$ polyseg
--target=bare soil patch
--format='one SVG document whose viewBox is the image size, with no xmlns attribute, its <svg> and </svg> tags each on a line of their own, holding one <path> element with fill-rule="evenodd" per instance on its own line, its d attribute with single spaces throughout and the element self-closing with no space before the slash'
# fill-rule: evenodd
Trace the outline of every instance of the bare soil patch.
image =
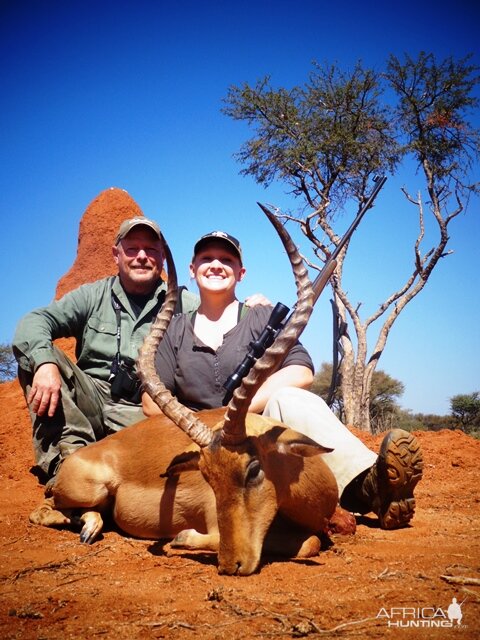
<svg viewBox="0 0 480 640">
<path fill-rule="evenodd" d="M 308 561 L 266 558 L 257 574 L 244 578 L 217 575 L 215 554 L 172 551 L 162 542 L 133 539 L 110 527 L 94 546 L 81 545 L 76 532 L 38 527 L 27 522 L 30 510 L 42 499 L 43 490 L 30 470 L 32 462 L 29 419 L 19 385 L 15 382 L 0 384 L 0 603 L 0 637 L 4 639 L 125 638 L 281 638 L 301 637 L 426 638 L 476 638 L 480 637 L 480 560 L 478 469 L 480 443 L 458 431 L 417 432 L 425 457 L 424 478 L 417 489 L 417 511 L 411 527 L 396 531 L 382 531 L 372 516 L 359 519 L 355 536 L 333 536 L 333 545 Z M 454 597 L 462 604 L 463 622 L 454 629 L 430 625 L 426 628 L 389 626 L 387 622 L 407 624 L 420 619 L 417 612 L 403 612 L 402 608 L 423 609 L 423 619 L 432 618 L 438 623 Z M 382 438 L 359 434 L 372 447 L 377 450 Z"/>
</svg>

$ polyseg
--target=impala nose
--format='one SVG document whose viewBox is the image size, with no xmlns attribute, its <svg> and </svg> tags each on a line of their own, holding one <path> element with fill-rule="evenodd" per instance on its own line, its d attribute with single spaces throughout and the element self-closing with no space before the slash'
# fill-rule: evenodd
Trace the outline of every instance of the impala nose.
<svg viewBox="0 0 480 640">
<path fill-rule="evenodd" d="M 219 563 L 218 570 L 218 574 L 231 575 L 246 576 L 250 575 L 256 571 L 259 563 L 259 559 L 254 561 L 240 561 L 224 563 Z"/>
</svg>

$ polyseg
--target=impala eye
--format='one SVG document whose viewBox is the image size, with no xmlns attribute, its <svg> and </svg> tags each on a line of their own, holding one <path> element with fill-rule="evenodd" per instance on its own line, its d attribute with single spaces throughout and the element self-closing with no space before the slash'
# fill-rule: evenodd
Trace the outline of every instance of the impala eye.
<svg viewBox="0 0 480 640">
<path fill-rule="evenodd" d="M 262 481 L 264 477 L 264 473 L 260 464 L 259 460 L 253 459 L 249 464 L 247 469 L 245 481 L 245 485 L 252 485 L 254 486 L 258 484 Z"/>
</svg>

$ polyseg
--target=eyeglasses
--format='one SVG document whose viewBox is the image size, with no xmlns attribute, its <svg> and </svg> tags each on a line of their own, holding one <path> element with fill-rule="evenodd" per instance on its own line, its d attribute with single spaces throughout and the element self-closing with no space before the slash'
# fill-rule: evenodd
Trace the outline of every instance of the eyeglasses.
<svg viewBox="0 0 480 640">
<path fill-rule="evenodd" d="M 124 253 L 127 257 L 132 258 L 136 257 L 139 253 L 143 251 L 147 256 L 153 258 L 158 259 L 162 257 L 162 253 L 159 248 L 151 247 L 126 246 L 125 247 L 122 243 L 122 249 Z"/>
</svg>

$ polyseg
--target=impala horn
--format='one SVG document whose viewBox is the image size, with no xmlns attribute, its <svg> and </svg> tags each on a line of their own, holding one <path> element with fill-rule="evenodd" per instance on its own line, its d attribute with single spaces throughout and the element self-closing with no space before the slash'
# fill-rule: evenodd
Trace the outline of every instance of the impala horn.
<svg viewBox="0 0 480 640">
<path fill-rule="evenodd" d="M 256 363 L 234 394 L 228 406 L 222 433 L 222 443 L 234 446 L 242 443 L 247 438 L 245 421 L 249 406 L 255 394 L 268 377 L 279 367 L 292 347 L 297 341 L 304 329 L 312 313 L 314 296 L 311 283 L 301 257 L 289 234 L 277 218 L 261 204 L 260 206 L 279 235 L 289 257 L 297 289 L 297 301 L 293 314 L 272 345 Z"/>
<path fill-rule="evenodd" d="M 155 354 L 174 313 L 178 297 L 178 287 L 176 270 L 172 255 L 166 240 L 162 237 L 162 242 L 167 265 L 168 274 L 167 289 L 165 300 L 149 333 L 145 339 L 139 353 L 137 364 L 138 375 L 142 382 L 143 388 L 166 416 L 172 420 L 175 424 L 188 434 L 191 439 L 200 446 L 204 447 L 210 443 L 213 434 L 209 427 L 196 417 L 192 411 L 180 403 L 166 388 L 159 378 L 155 368 Z"/>
</svg>

